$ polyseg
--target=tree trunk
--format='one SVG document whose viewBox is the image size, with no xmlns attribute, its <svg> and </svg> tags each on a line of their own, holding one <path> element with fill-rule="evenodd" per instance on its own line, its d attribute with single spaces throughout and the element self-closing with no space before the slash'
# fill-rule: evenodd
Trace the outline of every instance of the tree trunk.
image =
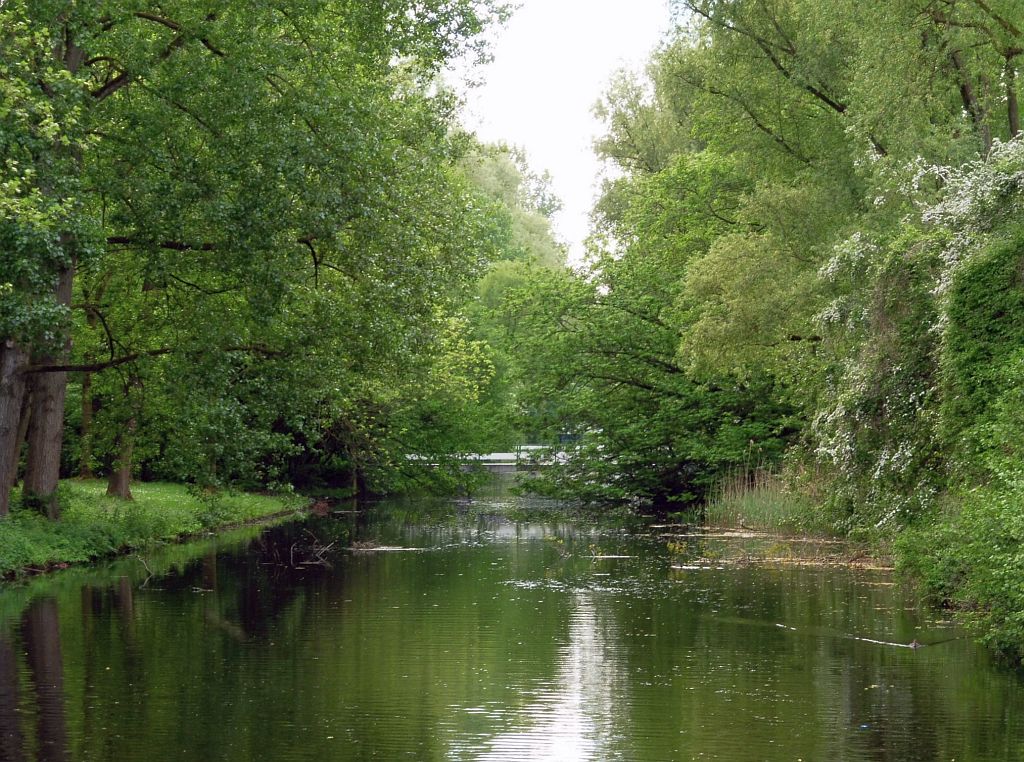
<svg viewBox="0 0 1024 762">
<path fill-rule="evenodd" d="M 989 154 L 993 144 L 991 128 L 985 117 L 984 109 L 979 100 L 972 84 L 969 71 L 963 59 L 961 51 L 955 49 L 951 54 L 951 59 L 956 70 L 960 85 L 960 94 L 964 108 L 970 116 L 983 145 L 985 155 Z"/>
<path fill-rule="evenodd" d="M 126 500 L 133 500 L 130 489 L 134 440 L 137 427 L 137 419 L 133 416 L 125 425 L 124 430 L 117 436 L 118 450 L 117 460 L 113 465 L 112 470 L 109 476 L 106 494 Z"/>
<path fill-rule="evenodd" d="M 64 410 L 67 382 L 67 372 L 59 371 L 38 374 L 34 380 L 31 413 L 28 434 L 28 451 L 24 484 L 24 492 L 26 500 L 43 508 L 50 519 L 59 519 L 60 511 L 56 491 L 59 482 L 61 449 L 63 436 Z M 61 270 L 56 293 L 59 303 L 70 307 L 74 265 Z M 48 357 L 40 358 L 43 363 L 65 360 L 70 350 L 70 336 L 67 337 L 64 349 L 58 357 Z"/>
<path fill-rule="evenodd" d="M 20 425 L 23 417 L 23 401 L 25 393 L 25 380 L 20 370 L 27 364 L 28 357 L 13 340 L 8 339 L 0 343 L 0 517 L 7 515 L 9 511 L 10 492 L 15 480 L 19 459 L 21 438 L 19 438 Z"/>
<path fill-rule="evenodd" d="M 133 499 L 130 489 L 134 446 L 138 425 L 138 417 L 141 406 L 139 394 L 142 387 L 141 379 L 134 372 L 126 381 L 123 388 L 123 398 L 128 418 L 116 438 L 115 448 L 117 457 L 108 480 L 107 495 L 127 500 Z"/>
<path fill-rule="evenodd" d="M 1020 132 L 1021 127 L 1020 122 L 1020 114 L 1016 80 L 1016 69 L 1012 57 L 1008 57 L 1006 62 L 1005 71 L 1005 75 L 1007 106 L 1009 125 L 1009 134 L 1011 139 L 1017 136 Z"/>
<path fill-rule="evenodd" d="M 18 466 L 20 465 L 22 446 L 26 441 L 28 428 L 31 420 L 32 390 L 31 377 L 25 379 L 25 389 L 22 402 L 22 407 L 21 418 L 15 443 L 14 461 L 12 462 L 13 470 L 10 476 L 12 486 L 17 486 L 18 480 Z"/>
<path fill-rule="evenodd" d="M 23 491 L 23 496 L 27 503 L 37 505 L 52 520 L 59 520 L 60 510 L 56 491 L 59 482 L 67 377 L 67 372 L 40 373 L 33 380 L 33 395 L 28 435 L 28 450 Z M 77 258 L 75 236 L 68 231 L 59 235 L 59 245 L 66 255 L 68 264 L 59 270 L 54 297 L 58 303 L 70 309 L 73 283 Z M 85 61 L 85 51 L 74 42 L 72 29 L 65 25 L 63 39 L 54 49 L 54 55 L 73 75 Z M 50 148 L 56 156 L 63 155 L 73 159 L 80 173 L 83 164 L 80 147 L 56 143 Z M 64 346 L 57 356 L 32 357 L 45 365 L 66 360 L 71 348 L 70 327 L 66 325 Z M 44 195 L 54 197 L 60 195 L 53 180 L 43 173 L 39 186 Z"/>
<path fill-rule="evenodd" d="M 91 389 L 92 373 L 87 371 L 83 373 L 81 393 L 81 417 L 80 440 L 79 474 L 80 478 L 92 478 L 93 474 L 91 466 L 92 456 L 92 437 L 93 399 Z"/>
</svg>

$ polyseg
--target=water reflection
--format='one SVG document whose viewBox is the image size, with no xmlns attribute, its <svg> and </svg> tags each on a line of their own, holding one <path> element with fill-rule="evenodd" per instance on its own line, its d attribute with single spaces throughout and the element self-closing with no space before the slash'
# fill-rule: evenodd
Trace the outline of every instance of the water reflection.
<svg viewBox="0 0 1024 762">
<path fill-rule="evenodd" d="M 57 600 L 47 597 L 33 601 L 24 616 L 22 630 L 36 705 L 36 758 L 42 762 L 61 762 L 68 759 L 68 738 L 65 708 L 63 666 Z"/>
<path fill-rule="evenodd" d="M 891 645 L 948 638 L 950 628 L 914 607 L 883 572 L 743 567 L 709 569 L 694 561 L 723 553 L 722 541 L 694 537 L 667 551 L 663 539 L 563 521 L 507 522 L 484 504 L 453 517 L 399 506 L 357 516 L 325 517 L 248 536 L 236 547 L 170 548 L 165 555 L 123 560 L 105 570 L 56 575 L 0 594 L 0 760 L 106 760 L 150 762 L 155 751 L 182 762 L 217 760 L 529 760 L 824 759 L 872 761 L 1011 759 L 1024 744 L 1024 694 L 1019 676 L 995 668 L 984 653 L 963 639 L 916 650 Z M 380 546 L 412 546 L 417 552 L 386 552 Z"/>
<path fill-rule="evenodd" d="M 574 762 L 607 759 L 606 751 L 615 712 L 614 703 L 617 662 L 604 659 L 610 645 L 605 638 L 609 634 L 614 643 L 614 633 L 607 633 L 601 625 L 593 594 L 585 591 L 572 595 L 567 644 L 561 649 L 558 675 L 551 689 L 540 691 L 536 701 L 520 711 L 521 725 L 488 741 L 478 759 L 490 762 L 517 760 L 534 760 Z"/>
<path fill-rule="evenodd" d="M 19 762 L 24 759 L 24 744 L 21 732 L 19 714 L 19 683 L 14 645 L 9 635 L 0 631 L 0 762 Z"/>
</svg>

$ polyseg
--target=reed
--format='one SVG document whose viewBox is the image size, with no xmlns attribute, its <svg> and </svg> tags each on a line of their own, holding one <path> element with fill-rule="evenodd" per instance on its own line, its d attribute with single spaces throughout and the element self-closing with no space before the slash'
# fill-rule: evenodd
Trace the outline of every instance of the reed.
<svg viewBox="0 0 1024 762">
<path fill-rule="evenodd" d="M 705 522 L 708 526 L 749 529 L 773 532 L 811 534 L 831 534 L 830 527 L 813 496 L 789 483 L 782 475 L 765 468 L 737 470 L 720 480 L 705 507 Z"/>
</svg>

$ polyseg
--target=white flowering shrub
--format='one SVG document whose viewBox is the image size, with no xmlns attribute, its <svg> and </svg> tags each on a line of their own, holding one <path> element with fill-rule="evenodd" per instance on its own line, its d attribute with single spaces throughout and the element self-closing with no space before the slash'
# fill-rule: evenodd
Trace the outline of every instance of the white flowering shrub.
<svg viewBox="0 0 1024 762">
<path fill-rule="evenodd" d="M 922 223 L 935 229 L 945 236 L 943 252 L 944 270 L 936 285 L 937 292 L 941 294 L 947 291 L 960 265 L 983 248 L 990 235 L 1024 210 L 1024 140 L 1019 138 L 1006 142 L 996 141 L 988 158 L 974 161 L 957 168 L 918 164 L 912 176 L 911 189 L 917 201 Z M 925 200 L 924 189 L 928 184 L 941 187 L 941 197 L 937 200 Z"/>
<path fill-rule="evenodd" d="M 971 471 L 998 474 L 986 452 L 1007 452 L 1007 442 L 993 442 L 1015 426 L 993 423 L 993 415 L 1007 421 L 1010 405 L 995 402 L 1022 397 L 1004 366 L 1017 348 L 1024 348 L 1024 140 L 996 143 L 989 157 L 952 168 L 916 163 L 906 168 L 892 188 L 912 201 L 915 211 L 890 232 L 856 232 L 837 244 L 817 275 L 833 296 L 817 316 L 817 324 L 836 360 L 811 427 L 816 456 L 833 474 L 833 500 L 844 529 L 902 526 L 924 510 L 950 485 L 949 477 L 964 478 Z M 1012 473 L 1016 467 L 1002 458 L 998 473 Z"/>
</svg>

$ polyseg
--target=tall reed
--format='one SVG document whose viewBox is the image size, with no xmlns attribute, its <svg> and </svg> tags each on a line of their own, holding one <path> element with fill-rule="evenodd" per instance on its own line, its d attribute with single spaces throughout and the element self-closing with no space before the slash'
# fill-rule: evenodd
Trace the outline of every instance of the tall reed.
<svg viewBox="0 0 1024 762">
<path fill-rule="evenodd" d="M 739 469 L 720 480 L 705 507 L 705 522 L 709 526 L 779 532 L 828 533 L 827 521 L 816 507 L 816 501 L 803 490 L 792 487 L 782 475 L 765 468 Z"/>
</svg>

